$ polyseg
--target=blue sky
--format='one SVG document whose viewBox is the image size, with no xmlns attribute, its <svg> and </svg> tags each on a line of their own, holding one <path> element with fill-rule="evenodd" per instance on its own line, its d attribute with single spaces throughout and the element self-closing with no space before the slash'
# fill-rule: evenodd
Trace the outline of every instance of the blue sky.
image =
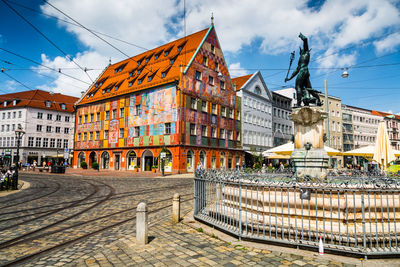
<svg viewBox="0 0 400 267">
<path fill-rule="evenodd" d="M 294 85 L 294 80 L 284 83 L 291 51 L 296 50 L 296 57 L 291 70 L 296 66 L 301 41 L 298 37 L 299 32 L 307 35 L 312 49 L 310 66 L 312 86 L 323 92 L 324 79 L 328 81 L 329 94 L 339 97 L 346 104 L 400 114 L 400 1 L 386 0 L 373 1 L 359 0 L 334 0 L 328 1 L 284 0 L 280 1 L 256 0 L 242 1 L 238 0 L 226 1 L 205 0 L 184 2 L 180 0 L 150 0 L 146 1 L 122 0 L 117 1 L 107 0 L 52 0 L 48 2 L 86 27 L 106 35 L 100 35 L 126 54 L 134 55 L 180 37 L 184 35 L 183 21 L 184 5 L 186 17 L 186 33 L 189 34 L 208 27 L 213 12 L 216 30 L 232 77 L 239 76 L 261 70 L 268 87 L 272 90 Z M 54 46 L 3 2 L 0 2 L 0 47 L 6 50 L 0 50 L 0 67 L 4 69 L 0 76 L 0 93 L 4 93 L 35 89 L 49 90 L 79 96 L 107 65 L 110 59 L 114 63 L 126 57 L 84 29 L 65 22 L 68 18 L 57 10 L 43 1 L 4 0 L 30 23 L 40 30 L 58 49 Z M 348 68 L 349 78 L 340 78 L 344 68 Z M 45 66 L 39 66 L 14 54 L 23 56 Z M 77 64 L 70 61 L 63 53 L 68 54 Z M 80 69 L 88 68 L 87 73 Z"/>
</svg>

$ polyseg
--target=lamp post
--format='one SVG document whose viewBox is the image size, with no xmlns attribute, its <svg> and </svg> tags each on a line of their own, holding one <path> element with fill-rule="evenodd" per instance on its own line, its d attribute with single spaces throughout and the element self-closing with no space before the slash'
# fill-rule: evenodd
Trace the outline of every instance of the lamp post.
<svg viewBox="0 0 400 267">
<path fill-rule="evenodd" d="M 15 130 L 15 135 L 17 142 L 17 160 L 15 172 L 15 178 L 13 181 L 13 189 L 16 190 L 18 189 L 18 179 L 19 161 L 19 152 L 20 142 L 22 138 L 22 137 L 25 133 L 22 128 L 19 124 L 17 130 Z"/>
</svg>

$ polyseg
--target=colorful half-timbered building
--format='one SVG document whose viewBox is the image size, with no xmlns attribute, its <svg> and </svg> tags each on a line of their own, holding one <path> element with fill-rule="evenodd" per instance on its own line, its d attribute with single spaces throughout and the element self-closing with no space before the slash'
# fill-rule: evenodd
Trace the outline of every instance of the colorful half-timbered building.
<svg viewBox="0 0 400 267">
<path fill-rule="evenodd" d="M 176 173 L 193 172 L 196 167 L 213 168 L 234 168 L 241 164 L 242 154 L 240 138 L 240 101 L 236 95 L 213 24 L 209 28 L 161 46 L 115 64 L 109 65 L 77 103 L 74 160 L 74 167 L 80 167 L 83 160 L 91 167 L 93 162 L 98 162 L 101 169 L 150 171 L 155 168 L 160 171 L 161 162 L 160 157 L 165 161 L 165 172 Z"/>
</svg>

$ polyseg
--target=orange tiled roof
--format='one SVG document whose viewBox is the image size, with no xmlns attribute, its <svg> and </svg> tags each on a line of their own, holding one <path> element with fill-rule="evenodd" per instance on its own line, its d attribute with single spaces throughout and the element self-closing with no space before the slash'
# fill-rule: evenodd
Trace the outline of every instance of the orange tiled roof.
<svg viewBox="0 0 400 267">
<path fill-rule="evenodd" d="M 78 104 L 79 105 L 95 102 L 108 98 L 117 96 L 172 82 L 180 79 L 181 63 L 185 66 L 190 60 L 195 53 L 209 29 L 209 28 L 203 30 L 172 42 L 166 44 L 122 61 L 108 66 L 106 69 L 81 99 Z"/>
<path fill-rule="evenodd" d="M 253 74 L 251 74 L 247 75 L 238 77 L 232 79 L 232 83 L 235 84 L 236 84 L 236 91 L 240 90 L 243 85 L 248 81 Z"/>
<path fill-rule="evenodd" d="M 26 91 L 14 93 L 0 95 L 0 110 L 14 108 L 27 107 L 31 107 L 50 110 L 54 110 L 66 112 L 74 112 L 74 105 L 79 98 L 58 93 L 51 93 L 47 91 L 39 90 L 29 90 L 31 91 Z M 50 101 L 51 105 L 50 107 L 46 107 L 46 101 Z M 65 104 L 65 109 L 61 109 L 61 104 Z M 13 105 L 13 100 L 16 100 L 16 105 Z M 4 107 L 4 101 L 7 101 L 7 105 Z"/>
<path fill-rule="evenodd" d="M 400 116 L 398 115 L 393 114 L 379 111 L 372 110 L 372 115 L 375 115 L 385 117 L 391 115 L 395 117 L 395 118 L 400 120 Z"/>
</svg>

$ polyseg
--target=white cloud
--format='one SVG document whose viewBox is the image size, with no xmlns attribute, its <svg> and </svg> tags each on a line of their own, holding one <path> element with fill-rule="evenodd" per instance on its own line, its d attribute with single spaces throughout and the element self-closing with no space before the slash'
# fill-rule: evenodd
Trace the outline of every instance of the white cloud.
<svg viewBox="0 0 400 267">
<path fill-rule="evenodd" d="M 240 66 L 240 62 L 236 62 L 238 63 L 233 63 L 229 65 L 228 70 L 229 68 L 229 72 L 232 77 L 238 77 L 243 76 L 249 74 L 249 71 Z"/>
<path fill-rule="evenodd" d="M 79 97 L 81 95 L 81 91 L 86 91 L 91 83 L 89 78 L 84 71 L 80 69 L 72 62 L 63 57 L 57 57 L 52 60 L 47 57 L 46 55 L 42 54 L 42 64 L 54 69 L 58 69 L 61 68 L 61 72 L 67 74 L 65 75 L 46 69 L 42 69 L 39 71 L 56 77 L 53 83 L 40 86 L 38 88 L 45 90 L 62 93 Z M 80 66 L 87 66 L 88 70 L 87 72 L 94 81 L 103 70 L 96 66 L 102 66 L 106 67 L 109 59 L 95 52 L 85 52 L 83 53 L 78 53 L 74 59 Z M 95 65 L 94 70 L 91 68 Z M 72 77 L 77 79 L 70 78 Z"/>
<path fill-rule="evenodd" d="M 352 65 L 356 63 L 356 53 L 348 54 L 342 54 L 336 55 L 338 54 L 333 54 L 333 50 L 332 49 L 328 49 L 317 61 L 322 68 L 343 67 L 347 67 Z"/>
<path fill-rule="evenodd" d="M 382 54 L 382 53 L 394 51 L 396 46 L 400 45 L 400 33 L 395 33 L 390 35 L 386 38 L 385 39 L 374 42 L 375 47 L 378 54 Z"/>
<path fill-rule="evenodd" d="M 400 12 L 390 0 L 375 1 L 353 0 L 327 0 L 319 10 L 312 9 L 307 6 L 308 1 L 304 0 L 293 1 L 289 0 L 276 1 L 256 0 L 250 2 L 241 0 L 223 1 L 205 0 L 197 3 L 189 2 L 187 23 L 190 32 L 209 24 L 209 14 L 214 11 L 215 22 L 223 50 L 227 51 L 236 52 L 256 39 L 261 40 L 261 51 L 268 54 L 274 54 L 291 51 L 299 45 L 301 41 L 295 37 L 301 32 L 309 37 L 313 51 L 332 49 L 337 50 L 352 44 L 357 44 L 377 35 L 392 27 L 400 24 Z"/>
<path fill-rule="evenodd" d="M 216 29 L 223 51 L 235 53 L 257 40 L 260 52 L 273 55 L 280 53 L 287 53 L 295 49 L 302 43 L 298 37 L 299 31 L 309 37 L 314 59 L 319 55 L 323 56 L 349 46 L 358 46 L 380 36 L 384 36 L 386 32 L 400 25 L 400 15 L 398 7 L 390 0 L 371 1 L 359 0 L 327 0 L 318 8 L 307 7 L 309 0 L 254 0 L 250 1 L 236 0 L 227 1 L 215 0 L 204 0 L 200 1 L 186 1 L 186 15 L 187 35 L 210 26 L 211 13 L 214 13 Z M 135 0 L 68 0 L 53 0 L 51 3 L 87 27 L 144 47 L 152 48 L 169 41 L 183 36 L 182 20 L 183 8 L 183 0 L 151 0 L 147 1 Z M 60 26 L 65 28 L 76 36 L 89 49 L 73 57 L 78 61 L 82 62 L 82 66 L 97 68 L 105 68 L 110 57 L 114 63 L 126 57 L 84 29 L 60 22 Z M 346 54 L 325 57 L 317 62 L 323 67 L 344 67 L 353 64 L 357 61 L 357 54 L 346 50 Z M 383 39 L 379 39 L 374 43 L 378 52 L 386 51 L 399 44 L 399 36 L 394 35 Z M 136 55 L 144 50 L 104 37 L 108 41 L 129 55 Z M 72 81 L 63 76 L 57 75 L 53 90 L 60 91 L 66 90 L 65 82 L 79 84 L 79 82 Z M 45 58 L 43 62 L 58 67 L 77 67 L 61 57 L 52 60 Z M 233 63 L 230 68 L 239 70 L 232 70 L 232 76 L 247 74 L 245 70 L 240 67 L 240 63 Z M 44 3 L 41 8 L 45 12 L 64 19 L 63 15 Z M 87 80 L 86 75 L 81 70 L 70 71 L 71 75 Z M 72 89 L 75 95 L 80 95 L 80 91 L 88 89 L 86 85 L 79 89 Z M 96 78 L 100 71 L 93 72 L 91 77 Z"/>
<path fill-rule="evenodd" d="M 12 93 L 13 92 L 21 89 L 22 85 L 13 80 L 6 80 L 4 84 L 4 89 L 6 90 L 2 90 L 2 93 L 4 93 L 8 91 L 11 91 L 8 93 Z M 27 88 L 22 88 L 25 89 Z"/>
</svg>

